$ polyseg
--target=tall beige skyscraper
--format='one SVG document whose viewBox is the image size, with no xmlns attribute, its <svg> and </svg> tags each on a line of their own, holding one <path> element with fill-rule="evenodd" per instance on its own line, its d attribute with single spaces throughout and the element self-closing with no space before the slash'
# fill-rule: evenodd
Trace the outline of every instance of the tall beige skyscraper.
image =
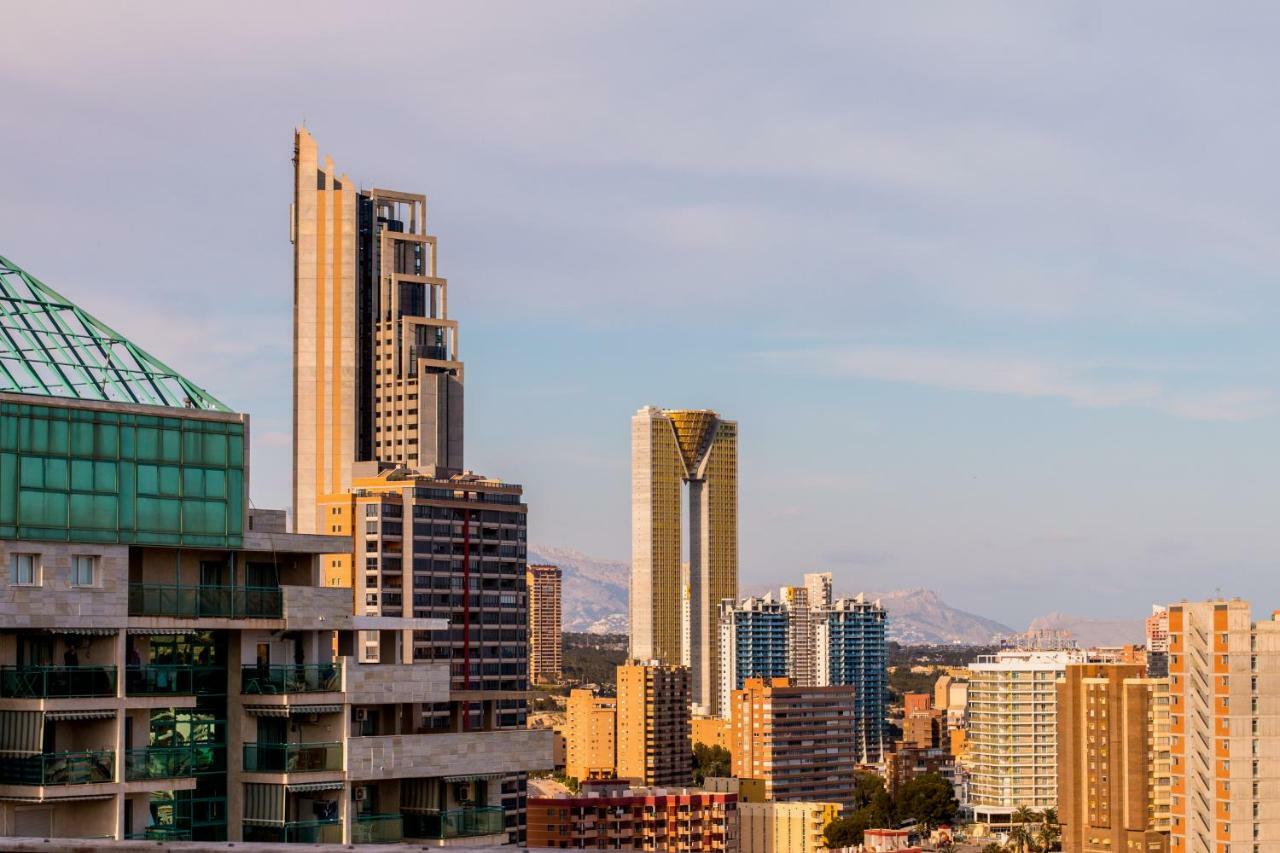
<svg viewBox="0 0 1280 853">
<path fill-rule="evenodd" d="M 1168 608 L 1172 805 L 1170 848 L 1173 853 L 1266 853 L 1280 849 L 1280 613 L 1266 621 L 1252 622 L 1249 603 L 1238 599 L 1173 604 Z"/>
<path fill-rule="evenodd" d="M 529 638 L 529 681 L 535 684 L 550 684 L 560 682 L 562 673 L 562 572 L 557 566 L 529 564 L 527 574 Z"/>
<path fill-rule="evenodd" d="M 831 572 L 823 572 L 819 573 L 805 573 L 804 578 L 805 586 L 808 592 L 808 599 L 811 609 L 821 611 L 831 607 L 833 600 L 833 577 Z"/>
<path fill-rule="evenodd" d="M 300 532 L 331 532 L 318 504 L 324 497 L 344 492 L 350 487 L 352 462 L 373 460 L 430 469 L 445 476 L 463 468 L 463 366 L 458 355 L 458 324 L 447 316 L 447 281 L 437 275 L 436 238 L 426 233 L 426 196 L 381 189 L 358 190 L 345 175 L 336 175 L 331 158 L 320 162 L 317 145 L 305 128 L 295 135 L 295 196 L 291 214 L 295 290 L 294 345 L 294 498 L 295 528 Z"/>
<path fill-rule="evenodd" d="M 693 702 L 700 714 L 718 714 L 719 636 L 717 614 L 720 601 L 737 598 L 737 425 L 708 410 L 665 410 L 645 406 L 632 418 L 632 568 L 630 598 L 631 657 L 676 664 L 686 659 L 691 667 Z M 687 482 L 689 495 L 688 516 L 688 648 L 686 653 L 681 619 L 682 493 Z"/>
</svg>

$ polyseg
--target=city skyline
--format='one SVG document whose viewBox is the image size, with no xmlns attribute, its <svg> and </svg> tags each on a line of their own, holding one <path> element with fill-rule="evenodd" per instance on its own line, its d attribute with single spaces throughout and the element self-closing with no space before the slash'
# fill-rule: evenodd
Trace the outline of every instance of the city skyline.
<svg viewBox="0 0 1280 853">
<path fill-rule="evenodd" d="M 609 557 L 628 558 L 627 415 L 646 403 L 716 408 L 741 422 L 741 588 L 763 588 L 805 571 L 831 570 L 841 591 L 928 585 L 955 606 L 1018 626 L 1048 610 L 1139 619 L 1156 602 L 1224 594 L 1268 601 L 1266 577 L 1280 542 L 1268 519 L 1280 462 L 1272 451 L 1280 357 L 1266 322 L 1279 309 L 1268 274 L 1275 218 L 1266 156 L 1277 133 L 1264 83 L 1274 63 L 1253 34 L 1187 11 L 967 10 L 767 15 L 719 41 L 717 11 L 691 11 L 678 35 L 632 6 L 547 17 L 511 6 L 500 23 L 456 7 L 437 12 L 433 23 L 453 35 L 425 63 L 388 52 L 391 72 L 427 71 L 421 91 L 396 112 L 368 91 L 385 70 L 344 61 L 327 70 L 313 48 L 338 32 L 322 15 L 302 32 L 291 14 L 259 9 L 252 29 L 189 10 L 153 10 L 145 29 L 80 8 L 71 27 L 56 7 L 14 10 L 18 38 L 0 70 L 20 126 L 0 143 L 4 162 L 19 163 L 0 208 L 4 255 L 88 304 L 108 323 L 254 420 L 254 503 L 283 507 L 289 496 L 289 259 L 287 135 L 304 120 L 352 176 L 425 193 L 455 316 L 468 332 L 468 459 L 523 486 L 540 509 L 530 539 Z M 624 47 L 675 39 L 659 90 L 689 78 L 688 97 L 646 98 L 653 63 Z M 813 63 L 773 81 L 749 60 L 770 38 L 783 58 L 808 51 Z M 56 222 L 75 199 L 83 251 L 69 252 Z M 1240 112 L 1256 121 L 1246 142 L 1217 130 Z M 1193 80 L 1182 61 L 1189 44 L 1214 72 Z M 181 217 L 159 212 L 181 185 Z M 359 38 L 372 23 L 344 22 L 344 34 Z M 518 432 L 507 415 L 514 401 L 525 413 Z"/>
</svg>

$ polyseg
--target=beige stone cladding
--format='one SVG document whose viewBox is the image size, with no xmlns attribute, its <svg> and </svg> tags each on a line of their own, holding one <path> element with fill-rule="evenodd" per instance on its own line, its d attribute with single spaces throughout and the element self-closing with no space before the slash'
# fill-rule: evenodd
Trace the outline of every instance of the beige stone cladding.
<svg viewBox="0 0 1280 853">
<path fill-rule="evenodd" d="M 463 774 L 473 775 L 510 773 L 514 757 L 519 756 L 521 768 L 531 770 L 552 769 L 552 731 L 545 729 L 516 729 L 475 732 L 378 736 L 353 738 L 348 741 L 348 778 L 354 781 L 397 778 L 436 777 Z"/>
</svg>

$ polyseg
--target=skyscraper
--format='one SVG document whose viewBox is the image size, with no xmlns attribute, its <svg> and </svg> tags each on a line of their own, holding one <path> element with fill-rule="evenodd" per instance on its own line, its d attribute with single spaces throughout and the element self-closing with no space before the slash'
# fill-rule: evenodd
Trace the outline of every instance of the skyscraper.
<svg viewBox="0 0 1280 853">
<path fill-rule="evenodd" d="M 1171 755 L 1172 819 L 1170 848 L 1175 853 L 1268 853 L 1280 847 L 1280 613 L 1265 621 L 1252 623 L 1249 603 L 1237 599 L 1173 604 L 1169 608 L 1170 751 Z"/>
<path fill-rule="evenodd" d="M 830 607 L 833 602 L 833 577 L 831 572 L 823 572 L 821 573 L 805 573 L 804 578 L 804 584 L 808 592 L 808 598 L 809 606 L 814 610 L 824 610 Z"/>
<path fill-rule="evenodd" d="M 784 586 L 781 590 L 781 598 L 788 616 L 788 675 L 793 686 L 812 686 L 816 680 L 816 652 L 814 630 L 814 620 L 810 602 L 809 588 L 802 586 Z"/>
<path fill-rule="evenodd" d="M 331 158 L 320 164 L 317 145 L 305 128 L 295 133 L 295 181 L 290 233 L 294 248 L 294 508 L 296 529 L 301 532 L 327 532 L 318 501 L 349 489 L 353 461 L 380 461 L 434 469 L 443 476 L 461 471 L 463 464 L 463 366 L 458 357 L 458 324 L 447 316 L 447 281 L 437 275 L 436 238 L 426 233 L 426 196 L 379 189 L 357 190 L 347 175 L 337 175 Z"/>
<path fill-rule="evenodd" d="M 561 617 L 562 577 L 560 568 L 553 565 L 531 565 L 528 569 L 529 679 L 531 683 L 544 684 L 560 682 L 562 673 L 562 636 Z"/>
<path fill-rule="evenodd" d="M 886 612 L 879 602 L 868 601 L 863 594 L 851 598 L 841 598 L 815 615 L 816 684 L 823 686 L 854 686 L 855 716 L 859 762 L 872 765 L 880 760 L 885 746 L 887 699 L 887 671 Z"/>
<path fill-rule="evenodd" d="M 1142 664 L 1070 664 L 1057 684 L 1057 749 L 1058 809 L 1065 853 L 1084 853 L 1100 849 L 1113 850 L 1167 851 L 1169 836 L 1169 730 L 1168 681 L 1146 677 Z"/>
<path fill-rule="evenodd" d="M 789 614 L 787 608 L 770 593 L 762 597 L 750 597 L 735 605 L 732 601 L 722 602 L 720 611 L 721 651 L 719 707 L 727 714 L 732 693 L 742 688 L 748 678 L 770 679 L 787 677 L 789 670 Z"/>
<path fill-rule="evenodd" d="M 694 704 L 702 714 L 718 713 L 719 633 L 716 620 L 720 601 L 737 598 L 737 425 L 708 410 L 665 410 L 645 406 L 632 418 L 632 569 L 630 593 L 631 657 L 677 664 L 685 659 L 681 619 L 682 485 L 688 483 L 689 579 L 688 653 Z"/>
</svg>

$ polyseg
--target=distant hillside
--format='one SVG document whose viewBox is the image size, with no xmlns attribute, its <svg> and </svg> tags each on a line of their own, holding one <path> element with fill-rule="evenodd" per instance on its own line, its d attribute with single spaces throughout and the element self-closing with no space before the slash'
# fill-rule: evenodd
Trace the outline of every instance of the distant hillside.
<svg viewBox="0 0 1280 853">
<path fill-rule="evenodd" d="M 563 631 L 595 633 L 626 633 L 628 629 L 629 563 L 591 557 L 572 549 L 552 546 L 531 545 L 528 550 L 529 563 L 545 563 L 560 566 L 563 575 L 562 608 Z"/>
<path fill-rule="evenodd" d="M 1046 630 L 1068 631 L 1080 647 L 1103 646 L 1112 646 L 1145 642 L 1145 620 L 1140 618 L 1124 620 L 1104 620 L 1055 612 L 1032 620 L 1029 626 L 1029 631 Z"/>
<path fill-rule="evenodd" d="M 573 549 L 535 544 L 529 548 L 529 562 L 557 564 L 563 571 L 563 626 L 565 631 L 591 633 L 625 633 L 627 629 L 629 566 L 628 562 L 591 557 Z M 995 621 L 950 607 L 932 590 L 919 588 L 867 595 L 881 600 L 889 614 L 889 638 L 905 644 L 986 644 L 996 635 L 1013 633 L 1013 629 Z"/>
<path fill-rule="evenodd" d="M 954 608 L 942 601 L 935 591 L 924 588 L 915 588 L 881 593 L 868 593 L 869 598 L 878 598 L 888 613 L 888 638 L 907 645 L 942 644 L 985 645 L 998 635 L 1011 633 L 1013 629 L 998 622 Z"/>
</svg>

